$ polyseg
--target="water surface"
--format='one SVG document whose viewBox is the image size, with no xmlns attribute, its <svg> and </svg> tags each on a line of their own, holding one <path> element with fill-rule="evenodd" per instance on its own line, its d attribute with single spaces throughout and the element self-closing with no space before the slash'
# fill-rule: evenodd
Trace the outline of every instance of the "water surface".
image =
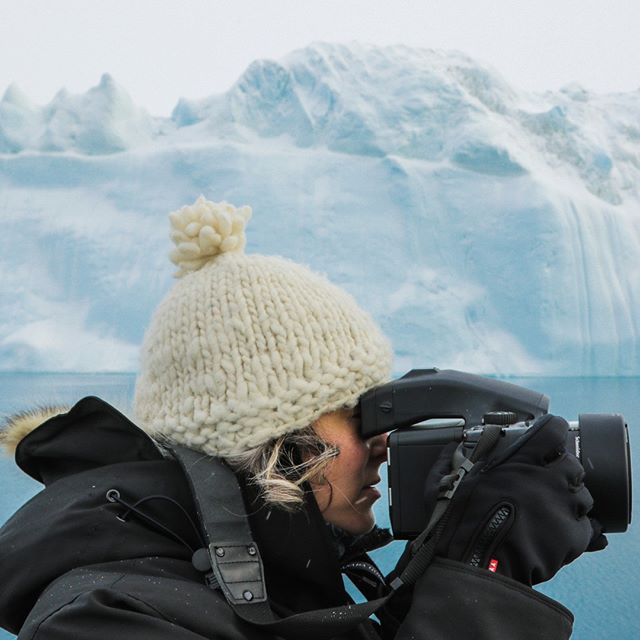
<svg viewBox="0 0 640 640">
<path fill-rule="evenodd" d="M 618 640 L 637 640 L 640 636 L 640 586 L 637 576 L 640 565 L 640 534 L 636 525 L 628 533 L 611 535 L 609 548 L 603 552 L 583 555 L 578 561 L 565 568 L 551 581 L 540 587 L 541 591 L 560 601 L 574 612 L 576 620 L 573 638 L 577 640 L 601 640 L 609 637 Z M 0 414 L 5 415 L 40 405 L 70 405 L 85 395 L 98 395 L 129 415 L 135 380 L 133 374 L 14 374 L 0 373 Z M 614 412 L 624 414 L 629 424 L 633 449 L 635 444 L 638 452 L 633 459 L 636 479 L 640 452 L 640 378 L 509 378 L 509 382 L 522 385 L 547 394 L 551 399 L 551 412 L 573 420 L 581 413 Z M 40 489 L 40 485 L 20 472 L 9 459 L 0 459 L 0 479 L 3 489 L 0 493 L 0 522 L 4 521 L 27 499 Z M 399 541 L 374 555 L 385 571 L 392 567 L 403 546 Z M 382 499 L 376 506 L 378 523 L 388 525 L 387 507 Z M 634 513 L 640 518 L 637 490 L 634 499 Z M 0 640 L 13 637 L 0 630 Z"/>
</svg>

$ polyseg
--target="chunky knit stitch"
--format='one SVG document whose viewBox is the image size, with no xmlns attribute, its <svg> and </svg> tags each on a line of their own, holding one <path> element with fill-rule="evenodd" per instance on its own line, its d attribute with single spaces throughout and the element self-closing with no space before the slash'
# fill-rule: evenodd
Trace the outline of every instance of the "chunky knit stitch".
<svg viewBox="0 0 640 640">
<path fill-rule="evenodd" d="M 244 226 L 233 220 L 248 220 L 247 209 L 237 210 L 230 205 L 209 203 L 201 199 L 195 203 L 203 213 L 224 206 L 230 222 L 227 237 L 242 234 L 242 241 L 226 243 L 232 250 L 211 252 L 204 261 L 193 248 L 187 250 L 187 261 L 198 260 L 184 264 L 174 252 L 171 258 L 181 266 L 180 278 L 156 311 L 144 340 L 140 374 L 136 386 L 135 413 L 143 428 L 209 454 L 226 456 L 241 453 L 276 437 L 311 424 L 323 414 L 345 406 L 354 406 L 362 392 L 389 379 L 392 350 L 371 317 L 360 309 L 352 297 L 320 275 L 285 258 L 243 254 Z M 202 235 L 198 220 L 190 220 L 192 234 L 187 241 L 180 235 L 176 242 L 189 243 Z M 187 219 L 193 215 L 183 208 L 181 215 Z"/>
</svg>

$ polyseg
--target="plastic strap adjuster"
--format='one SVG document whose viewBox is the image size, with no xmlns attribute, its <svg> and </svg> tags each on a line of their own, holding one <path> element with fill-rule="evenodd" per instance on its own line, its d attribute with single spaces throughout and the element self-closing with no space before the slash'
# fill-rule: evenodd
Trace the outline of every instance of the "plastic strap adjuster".
<svg viewBox="0 0 640 640">
<path fill-rule="evenodd" d="M 440 497 L 448 500 L 452 498 L 456 491 L 460 483 L 465 476 L 470 472 L 474 465 L 470 460 L 465 458 L 461 463 L 457 471 L 455 479 L 453 481 L 451 488 L 443 493 Z"/>
</svg>

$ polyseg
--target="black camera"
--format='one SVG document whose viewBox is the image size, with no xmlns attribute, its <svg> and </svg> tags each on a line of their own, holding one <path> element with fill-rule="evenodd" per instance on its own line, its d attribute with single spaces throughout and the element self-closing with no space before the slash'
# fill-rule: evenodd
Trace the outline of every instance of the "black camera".
<svg viewBox="0 0 640 640">
<path fill-rule="evenodd" d="M 390 519 L 395 538 L 412 540 L 425 528 L 430 514 L 425 513 L 423 501 L 426 478 L 443 447 L 451 441 L 461 442 L 466 453 L 473 450 L 485 426 L 490 424 L 503 426 L 494 455 L 507 448 L 529 428 L 534 420 L 548 412 L 549 398 L 543 394 L 506 382 L 453 370 L 426 369 L 411 371 L 401 378 L 375 388 L 364 394 L 360 400 L 361 430 L 363 439 L 391 431 L 387 444 Z M 585 484 L 594 498 L 593 517 L 599 520 L 606 532 L 625 532 L 631 520 L 631 471 L 628 429 L 623 416 L 616 414 L 581 414 L 577 422 L 571 422 L 566 444 L 567 451 L 579 458 L 585 470 Z"/>
</svg>

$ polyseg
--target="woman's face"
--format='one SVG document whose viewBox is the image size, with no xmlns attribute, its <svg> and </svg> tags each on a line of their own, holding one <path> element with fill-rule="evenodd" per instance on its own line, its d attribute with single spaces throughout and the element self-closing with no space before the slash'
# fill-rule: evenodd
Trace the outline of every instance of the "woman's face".
<svg viewBox="0 0 640 640">
<path fill-rule="evenodd" d="M 350 533 L 356 535 L 368 532 L 373 528 L 375 522 L 372 507 L 381 494 L 373 485 L 380 483 L 379 467 L 386 458 L 386 434 L 381 434 L 367 440 L 361 439 L 359 435 L 359 418 L 353 415 L 353 410 L 343 409 L 324 415 L 315 422 L 314 428 L 318 435 L 327 442 L 336 446 L 340 451 L 339 455 L 330 462 L 324 472 L 323 481 L 310 483 L 316 499 L 325 520 Z"/>
</svg>

